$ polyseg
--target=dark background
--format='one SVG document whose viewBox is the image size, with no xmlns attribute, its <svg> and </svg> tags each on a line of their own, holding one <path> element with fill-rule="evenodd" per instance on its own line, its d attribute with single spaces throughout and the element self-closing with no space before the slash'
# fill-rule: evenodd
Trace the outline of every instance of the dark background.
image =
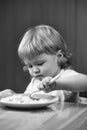
<svg viewBox="0 0 87 130">
<path fill-rule="evenodd" d="M 24 92 L 24 91 L 30 80 L 29 78 L 29 74 L 28 73 L 24 73 L 22 69 L 23 66 L 20 61 L 17 54 L 17 49 L 24 32 L 29 27 L 34 25 L 43 24 L 47 24 L 52 26 L 57 29 L 66 41 L 69 47 L 69 48 L 74 55 L 73 54 L 73 59 L 75 70 L 82 73 L 87 74 L 87 23 L 87 0 L 0 0 L 0 91 L 7 88 L 14 90 L 16 92 Z M 82 93 L 83 96 L 86 96 L 87 93 Z"/>
</svg>

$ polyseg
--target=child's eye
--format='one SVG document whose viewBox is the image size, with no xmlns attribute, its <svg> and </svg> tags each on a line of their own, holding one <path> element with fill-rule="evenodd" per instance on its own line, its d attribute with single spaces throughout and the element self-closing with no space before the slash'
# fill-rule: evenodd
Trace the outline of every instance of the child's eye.
<svg viewBox="0 0 87 130">
<path fill-rule="evenodd" d="M 39 63 L 36 65 L 40 66 L 44 64 L 43 62 Z"/>
</svg>

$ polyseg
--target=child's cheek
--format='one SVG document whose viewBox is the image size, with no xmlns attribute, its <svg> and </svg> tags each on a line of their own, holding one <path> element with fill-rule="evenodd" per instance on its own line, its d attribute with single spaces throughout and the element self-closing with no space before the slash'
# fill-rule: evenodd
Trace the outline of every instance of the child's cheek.
<svg viewBox="0 0 87 130">
<path fill-rule="evenodd" d="M 31 69 L 28 69 L 30 75 L 32 76 L 33 74 Z"/>
</svg>

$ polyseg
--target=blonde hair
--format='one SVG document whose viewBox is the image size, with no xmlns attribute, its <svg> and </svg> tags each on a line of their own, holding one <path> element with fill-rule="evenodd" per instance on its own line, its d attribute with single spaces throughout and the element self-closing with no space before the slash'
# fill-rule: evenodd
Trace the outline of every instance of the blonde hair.
<svg viewBox="0 0 87 130">
<path fill-rule="evenodd" d="M 45 25 L 37 25 L 39 26 L 35 26 L 28 29 L 24 35 L 22 40 L 20 44 L 19 45 L 18 50 L 18 54 L 21 60 L 22 59 L 24 62 L 24 59 L 29 59 L 27 60 L 31 59 L 37 55 L 41 54 L 42 53 L 51 54 L 55 54 L 59 51 L 57 50 L 62 50 L 60 51 L 64 54 L 63 55 L 65 58 L 64 62 L 67 62 L 63 64 L 69 63 L 70 64 L 71 53 L 69 51 L 65 41 L 64 40 L 58 32 L 59 31 L 56 31 L 53 27 Z"/>
</svg>

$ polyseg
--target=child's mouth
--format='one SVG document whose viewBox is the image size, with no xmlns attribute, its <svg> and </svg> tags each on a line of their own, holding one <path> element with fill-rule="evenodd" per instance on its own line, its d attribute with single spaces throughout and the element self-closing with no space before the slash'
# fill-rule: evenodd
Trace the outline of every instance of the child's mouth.
<svg viewBox="0 0 87 130">
<path fill-rule="evenodd" d="M 44 78 L 42 75 L 38 75 L 34 77 L 38 79 L 41 80 Z"/>
</svg>

